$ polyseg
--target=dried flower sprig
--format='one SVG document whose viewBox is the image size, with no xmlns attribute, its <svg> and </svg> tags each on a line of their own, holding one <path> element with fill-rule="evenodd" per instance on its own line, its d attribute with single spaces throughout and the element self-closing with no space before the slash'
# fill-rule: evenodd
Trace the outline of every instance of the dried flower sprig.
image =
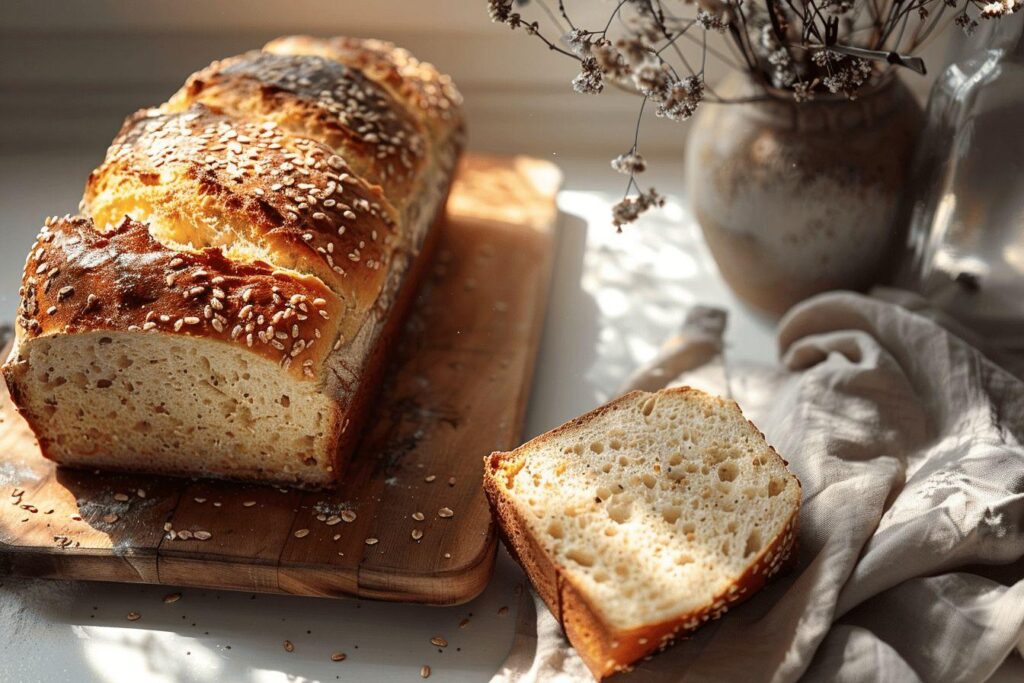
<svg viewBox="0 0 1024 683">
<path fill-rule="evenodd" d="M 665 203 L 653 189 L 642 190 L 636 179 L 648 166 L 639 151 L 640 124 L 648 104 L 654 104 L 654 115 L 676 121 L 689 120 L 704 102 L 725 103 L 763 99 L 787 92 L 799 103 L 824 95 L 839 95 L 854 99 L 893 67 L 904 67 L 924 74 L 924 62 L 914 54 L 943 22 L 947 10 L 953 10 L 952 22 L 969 34 L 977 28 L 979 19 L 996 19 L 1020 10 L 1024 0 L 703 0 L 616 0 L 605 24 L 587 28 L 574 22 L 563 0 L 554 9 L 544 0 L 487 0 L 491 20 L 542 40 L 548 49 L 578 62 L 579 71 L 572 81 L 574 92 L 597 96 L 610 85 L 637 93 L 641 99 L 632 146 L 612 161 L 613 169 L 630 177 L 623 199 L 613 207 L 613 224 L 620 230 L 648 209 Z M 708 56 L 746 72 L 763 93 L 743 100 L 729 100 L 719 97 L 705 80 Z M 700 47 L 700 64 L 691 65 L 679 46 L 684 40 Z M 517 9 L 528 6 L 537 7 L 546 19 L 544 29 L 537 19 L 525 19 Z M 709 45 L 709 36 L 724 40 L 728 54 Z"/>
</svg>

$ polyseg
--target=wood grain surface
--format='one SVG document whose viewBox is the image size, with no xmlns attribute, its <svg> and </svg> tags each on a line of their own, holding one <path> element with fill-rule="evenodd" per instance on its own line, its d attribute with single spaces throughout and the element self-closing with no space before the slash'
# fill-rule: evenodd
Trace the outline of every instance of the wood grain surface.
<svg viewBox="0 0 1024 683">
<path fill-rule="evenodd" d="M 451 605 L 473 599 L 490 580 L 497 536 L 481 487 L 483 455 L 518 444 L 544 316 L 553 255 L 554 199 L 561 176 L 552 165 L 531 159 L 470 156 L 463 162 L 453 188 L 433 263 L 409 315 L 357 452 L 339 490 L 310 492 L 219 482 L 60 469 L 40 456 L 35 440 L 4 391 L 0 399 L 0 570 L 38 577 L 152 583 L 324 596 L 350 596 Z"/>
</svg>

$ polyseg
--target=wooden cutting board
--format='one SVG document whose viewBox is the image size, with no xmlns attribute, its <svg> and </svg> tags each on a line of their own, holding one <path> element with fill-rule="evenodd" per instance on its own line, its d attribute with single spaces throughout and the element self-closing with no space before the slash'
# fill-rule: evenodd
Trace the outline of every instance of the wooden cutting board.
<svg viewBox="0 0 1024 683">
<path fill-rule="evenodd" d="M 454 184 L 433 267 L 414 304 L 362 442 L 339 491 L 305 492 L 231 483 L 58 469 L 40 456 L 36 442 L 3 389 L 0 399 L 0 570 L 38 577 L 149 583 L 323 596 L 351 596 L 450 605 L 470 600 L 484 588 L 493 570 L 497 535 L 481 488 L 482 458 L 492 450 L 506 450 L 518 444 L 545 312 L 553 254 L 554 198 L 561 176 L 553 165 L 529 158 L 466 158 Z"/>
</svg>

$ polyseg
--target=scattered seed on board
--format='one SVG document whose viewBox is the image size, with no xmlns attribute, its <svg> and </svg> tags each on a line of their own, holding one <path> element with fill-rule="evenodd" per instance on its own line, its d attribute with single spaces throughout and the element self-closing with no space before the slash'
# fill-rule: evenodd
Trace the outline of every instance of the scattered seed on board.
<svg viewBox="0 0 1024 683">
<path fill-rule="evenodd" d="M 177 532 L 177 537 L 182 540 L 188 540 L 193 537 L 193 533 L 189 530 L 181 530 Z"/>
<path fill-rule="evenodd" d="M 417 511 L 412 514 L 412 518 L 416 521 L 422 521 L 426 518 L 422 512 Z"/>
<path fill-rule="evenodd" d="M 458 628 L 462 629 L 466 628 L 470 623 L 470 619 L 469 618 L 465 618 L 459 623 Z"/>
<path fill-rule="evenodd" d="M 340 515 L 342 520 L 347 523 L 351 523 L 355 521 L 357 517 L 356 513 L 351 510 L 343 510 Z"/>
<path fill-rule="evenodd" d="M 341 521 L 341 517 L 335 515 L 329 516 L 331 517 L 326 518 L 325 522 L 328 526 L 332 526 L 337 524 Z"/>
<path fill-rule="evenodd" d="M 499 608 L 498 613 L 499 616 L 505 616 L 509 613 L 509 608 L 507 606 L 503 606 Z"/>
<path fill-rule="evenodd" d="M 112 524 L 118 521 L 119 517 L 117 514 L 110 513 L 103 516 L 102 519 L 103 523 Z"/>
<path fill-rule="evenodd" d="M 207 499 L 204 497 L 195 497 L 194 499 L 196 503 L 201 504 L 205 503 Z"/>
<path fill-rule="evenodd" d="M 163 602 L 166 604 L 172 604 L 177 602 L 182 597 L 182 593 L 169 593 L 163 597 Z"/>
<path fill-rule="evenodd" d="M 212 534 L 207 531 L 202 530 L 194 532 L 193 537 L 201 541 L 205 541 L 212 538 Z"/>
<path fill-rule="evenodd" d="M 413 529 L 411 533 L 411 537 L 415 540 L 419 540 L 423 538 L 423 534 L 422 530 L 418 529 Z"/>
<path fill-rule="evenodd" d="M 444 648 L 448 646 L 448 641 L 444 638 L 440 636 L 435 636 L 431 638 L 430 642 L 437 647 Z"/>
<path fill-rule="evenodd" d="M 379 542 L 379 539 L 372 537 L 370 537 L 365 539 L 365 544 L 370 546 L 375 545 Z"/>
<path fill-rule="evenodd" d="M 134 611 L 132 611 L 127 614 L 127 620 L 132 621 L 136 621 L 141 618 L 141 614 Z"/>
<path fill-rule="evenodd" d="M 302 538 L 306 537 L 309 533 L 309 529 L 300 529 L 293 533 L 296 538 Z"/>
<path fill-rule="evenodd" d="M 341 538 L 341 534 L 336 534 L 331 538 L 335 541 L 339 540 Z"/>
<path fill-rule="evenodd" d="M 334 652 L 331 656 L 331 660 L 335 662 L 339 662 L 344 661 L 347 657 L 346 653 L 338 652 Z"/>
<path fill-rule="evenodd" d="M 421 678 L 425 679 L 430 677 L 431 672 L 431 668 L 427 665 L 422 665 L 420 672 Z"/>
<path fill-rule="evenodd" d="M 448 479 L 448 485 L 453 487 L 456 483 L 456 478 L 453 476 Z"/>
<path fill-rule="evenodd" d="M 129 495 L 122 493 L 116 493 L 113 497 L 115 501 L 124 502 L 129 501 Z"/>
<path fill-rule="evenodd" d="M 288 640 L 283 641 L 283 646 L 286 652 L 290 652 L 289 653 L 294 651 L 294 646 L 292 642 Z"/>
<path fill-rule="evenodd" d="M 429 475 L 425 477 L 424 481 L 428 483 L 430 483 L 436 480 L 436 475 Z"/>
<path fill-rule="evenodd" d="M 140 498 L 146 498 L 146 494 L 145 490 L 140 488 L 136 491 L 136 495 Z"/>
<path fill-rule="evenodd" d="M 442 507 L 438 512 L 438 516 L 442 518 L 450 518 L 454 516 L 454 511 L 447 507 Z"/>
<path fill-rule="evenodd" d="M 251 507 L 255 505 L 256 501 L 253 500 L 243 501 L 243 507 Z"/>
</svg>

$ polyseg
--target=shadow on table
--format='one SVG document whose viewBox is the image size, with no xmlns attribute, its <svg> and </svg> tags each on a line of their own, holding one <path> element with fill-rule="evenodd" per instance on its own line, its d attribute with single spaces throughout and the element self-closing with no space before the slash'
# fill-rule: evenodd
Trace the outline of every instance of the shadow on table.
<svg viewBox="0 0 1024 683">
<path fill-rule="evenodd" d="M 556 239 L 556 251 L 546 316 L 523 438 L 531 438 L 597 405 L 599 398 L 598 389 L 586 381 L 585 376 L 597 360 L 597 345 L 599 332 L 598 309 L 593 297 L 582 288 L 588 225 L 581 217 L 559 211 Z"/>
</svg>

